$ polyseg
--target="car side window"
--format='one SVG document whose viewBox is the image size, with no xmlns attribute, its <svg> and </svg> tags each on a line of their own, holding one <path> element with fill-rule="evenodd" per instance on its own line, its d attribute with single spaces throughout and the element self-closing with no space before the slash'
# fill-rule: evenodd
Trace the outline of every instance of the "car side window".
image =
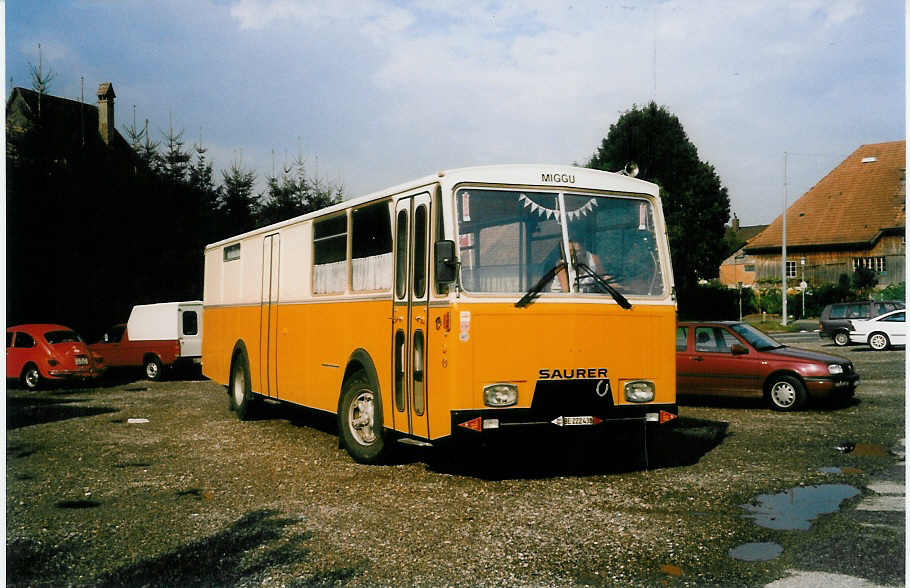
<svg viewBox="0 0 910 588">
<path fill-rule="evenodd" d="M 716 330 L 716 334 L 719 338 L 719 343 L 720 351 L 725 352 L 731 352 L 732 345 L 737 344 L 743 345 L 739 339 L 738 339 L 731 333 L 725 329 L 717 328 Z"/>
<path fill-rule="evenodd" d="M 892 315 L 883 319 L 883 321 L 890 322 L 905 322 L 905 312 L 900 312 Z"/>
<path fill-rule="evenodd" d="M 845 318 L 846 314 L 846 305 L 833 305 L 830 310 L 829 318 L 834 319 L 841 319 Z"/>
<path fill-rule="evenodd" d="M 6 346 L 7 348 L 11 347 L 13 338 L 13 333 L 11 332 L 7 332 L 6 335 Z"/>
<path fill-rule="evenodd" d="M 119 343 L 121 340 L 126 327 L 124 326 L 117 326 L 109 330 L 105 338 L 105 342 L 112 343 Z"/>
<path fill-rule="evenodd" d="M 710 327 L 696 327 L 695 336 L 696 339 L 695 344 L 696 351 L 703 352 L 717 352 L 718 350 L 717 344 L 714 335 L 714 329 Z"/>
<path fill-rule="evenodd" d="M 26 333 L 22 332 L 18 332 L 15 337 L 14 346 L 16 348 L 31 348 L 35 347 L 35 342 L 34 338 L 30 335 Z"/>
<path fill-rule="evenodd" d="M 869 309 L 867 304 L 849 304 L 847 312 L 847 318 L 868 318 Z"/>
<path fill-rule="evenodd" d="M 678 327 L 676 331 L 676 351 L 687 351 L 688 331 L 688 327 Z"/>
</svg>

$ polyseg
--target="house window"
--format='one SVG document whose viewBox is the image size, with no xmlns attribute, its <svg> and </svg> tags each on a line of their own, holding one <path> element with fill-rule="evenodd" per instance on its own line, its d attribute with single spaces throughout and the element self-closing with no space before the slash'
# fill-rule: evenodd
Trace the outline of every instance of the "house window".
<svg viewBox="0 0 910 588">
<path fill-rule="evenodd" d="M 786 274 L 787 278 L 797 278 L 797 271 L 796 269 L 797 265 L 797 261 L 786 261 Z"/>
<path fill-rule="evenodd" d="M 755 264 L 745 264 L 744 267 L 744 271 L 749 272 L 754 272 L 755 270 Z"/>
<path fill-rule="evenodd" d="M 871 270 L 876 273 L 884 273 L 886 270 L 886 258 L 882 256 L 877 257 L 853 257 L 853 272 L 857 271 L 861 267 Z"/>
</svg>

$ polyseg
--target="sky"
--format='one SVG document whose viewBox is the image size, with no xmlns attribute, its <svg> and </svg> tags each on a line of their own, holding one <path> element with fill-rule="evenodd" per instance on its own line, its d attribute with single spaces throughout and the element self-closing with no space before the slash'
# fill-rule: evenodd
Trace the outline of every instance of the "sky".
<svg viewBox="0 0 910 588">
<path fill-rule="evenodd" d="M 902 0 L 689 0 L 600 2 L 539 0 L 518 1 L 264 0 L 7 0 L 6 5 L 5 69 L 7 97 L 13 86 L 31 87 L 31 66 L 53 72 L 50 94 L 95 103 L 98 83 L 112 81 L 116 94 L 116 125 L 123 135 L 135 118 L 140 128 L 148 118 L 153 139 L 160 140 L 170 127 L 182 132 L 188 147 L 201 141 L 218 170 L 236 163 L 257 173 L 260 182 L 299 155 L 309 176 L 342 186 L 346 197 L 354 197 L 445 169 L 499 163 L 586 163 L 624 111 L 654 101 L 678 117 L 701 159 L 713 165 L 731 199 L 731 210 L 744 226 L 770 223 L 782 210 L 786 193 L 790 204 L 862 144 L 905 139 L 905 6 Z"/>
</svg>

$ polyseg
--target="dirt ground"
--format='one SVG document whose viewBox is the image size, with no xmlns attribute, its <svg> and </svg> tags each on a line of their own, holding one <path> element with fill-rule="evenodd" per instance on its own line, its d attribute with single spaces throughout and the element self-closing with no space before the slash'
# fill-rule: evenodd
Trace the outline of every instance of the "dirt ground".
<svg viewBox="0 0 910 588">
<path fill-rule="evenodd" d="M 815 340 L 800 346 L 838 353 L 852 359 L 863 379 L 854 402 L 816 405 L 794 414 L 773 413 L 756 401 L 687 401 L 675 428 L 649 440 L 646 468 L 638 428 L 593 435 L 521 438 L 489 448 L 401 448 L 393 464 L 382 466 L 357 465 L 339 448 L 333 417 L 290 407 L 268 406 L 257 420 L 242 423 L 229 411 L 225 389 L 201 378 L 151 383 L 123 376 L 95 388 L 60 388 L 31 393 L 15 388 L 7 390 L 6 470 L 7 580 L 8 586 L 293 586 L 316 585 L 764 585 L 798 570 L 845 574 L 892 586 L 904 584 L 904 513 L 857 510 L 874 483 L 902 471 L 889 449 L 904 436 L 904 351 L 870 352 L 866 346 L 842 350 Z M 745 514 L 758 495 L 838 483 L 860 490 L 834 513 L 816 518 L 808 530 L 778 530 L 759 526 Z M 747 543 L 774 543 L 782 553 L 769 561 L 741 561 L 729 551 Z"/>
</svg>

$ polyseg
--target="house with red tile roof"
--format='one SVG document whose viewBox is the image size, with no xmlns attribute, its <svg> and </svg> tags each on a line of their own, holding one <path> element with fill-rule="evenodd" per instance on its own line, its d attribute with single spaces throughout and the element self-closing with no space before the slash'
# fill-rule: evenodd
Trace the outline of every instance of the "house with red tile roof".
<svg viewBox="0 0 910 588">
<path fill-rule="evenodd" d="M 879 287 L 905 281 L 905 217 L 906 141 L 896 141 L 861 146 L 786 210 L 787 279 L 790 286 L 795 287 L 804 279 L 810 286 L 836 282 L 841 274 L 851 275 L 860 267 L 870 268 L 877 274 Z M 779 216 L 763 231 L 748 242 L 743 251 L 755 262 L 756 282 L 780 283 L 783 217 Z"/>
<path fill-rule="evenodd" d="M 726 239 L 732 246 L 728 252 L 728 256 L 721 264 L 719 271 L 719 282 L 729 287 L 736 287 L 740 285 L 747 287 L 752 287 L 756 280 L 755 261 L 752 256 L 746 254 L 744 249 L 752 239 L 766 229 L 768 225 L 761 225 L 741 226 L 735 212 L 730 226 L 726 228 Z"/>
</svg>

